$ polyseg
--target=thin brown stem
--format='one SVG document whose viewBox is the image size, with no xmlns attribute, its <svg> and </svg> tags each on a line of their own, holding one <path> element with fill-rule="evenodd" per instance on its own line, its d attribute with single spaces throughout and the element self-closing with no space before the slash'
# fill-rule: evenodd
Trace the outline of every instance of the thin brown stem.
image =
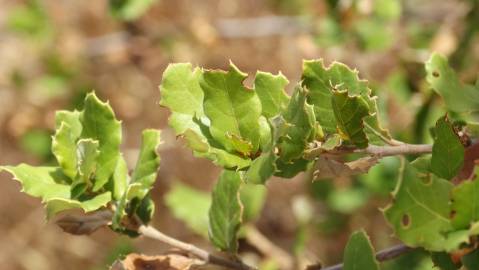
<svg viewBox="0 0 479 270">
<path fill-rule="evenodd" d="M 398 257 L 414 249 L 403 244 L 400 244 L 377 252 L 375 256 L 378 261 L 381 262 L 393 259 Z M 343 268 L 343 263 L 331 266 L 325 268 L 321 268 L 321 270 L 342 270 Z"/>
<path fill-rule="evenodd" d="M 291 255 L 284 250 L 279 247 L 272 242 L 258 230 L 255 226 L 248 225 L 245 227 L 246 235 L 246 240 L 251 244 L 257 248 L 263 254 L 277 262 L 281 269 L 292 269 L 293 267 L 294 261 Z"/>
<path fill-rule="evenodd" d="M 367 148 L 354 150 L 355 153 L 364 153 L 376 156 L 381 156 L 379 157 L 388 156 L 402 155 L 411 154 L 426 154 L 432 152 L 432 145 L 426 144 L 400 144 L 402 145 L 390 146 L 383 146 L 369 145 Z"/>
<path fill-rule="evenodd" d="M 187 252 L 192 255 L 200 259 L 206 263 L 214 264 L 217 265 L 232 269 L 241 270 L 254 270 L 255 268 L 247 265 L 240 261 L 229 260 L 225 258 L 217 256 L 212 254 L 207 251 L 188 243 L 183 242 L 164 234 L 158 230 L 150 226 L 143 225 L 139 227 L 138 232 L 146 237 L 163 242 L 171 246 Z"/>
<path fill-rule="evenodd" d="M 320 147 L 314 148 L 306 151 L 305 158 L 310 159 L 314 159 L 319 156 L 324 154 L 331 155 L 340 155 L 354 153 L 361 153 L 370 155 L 378 157 L 393 156 L 397 155 L 418 154 L 427 154 L 432 152 L 432 145 L 428 144 L 410 144 L 404 143 L 400 144 L 399 141 L 397 145 L 388 145 L 384 146 L 370 145 L 368 147 L 361 149 L 350 147 L 345 147 L 331 151 L 326 151 Z"/>
</svg>

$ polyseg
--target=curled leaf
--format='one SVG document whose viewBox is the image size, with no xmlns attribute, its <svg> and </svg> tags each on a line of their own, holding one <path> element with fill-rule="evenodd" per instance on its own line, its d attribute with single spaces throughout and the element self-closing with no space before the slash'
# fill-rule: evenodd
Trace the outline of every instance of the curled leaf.
<svg viewBox="0 0 479 270">
<path fill-rule="evenodd" d="M 64 231 L 71 234 L 78 235 L 87 235 L 92 233 L 101 227 L 106 226 L 111 222 L 112 214 L 111 210 L 101 210 L 88 215 L 82 214 L 75 214 L 67 215 L 58 219 L 55 223 Z"/>
<path fill-rule="evenodd" d="M 117 261 L 111 266 L 110 270 L 188 270 L 194 266 L 202 264 L 201 262 L 197 260 L 181 254 L 171 254 L 154 256 L 150 256 L 139 254 L 129 254 L 125 259 L 121 261 Z"/>
<path fill-rule="evenodd" d="M 378 158 L 374 157 L 366 157 L 358 159 L 354 161 L 343 163 L 339 161 L 329 158 L 325 156 L 320 156 L 316 163 L 316 169 L 314 173 L 314 180 L 322 179 L 327 178 L 333 178 L 346 177 L 366 173 L 370 168 L 378 163 Z"/>
</svg>

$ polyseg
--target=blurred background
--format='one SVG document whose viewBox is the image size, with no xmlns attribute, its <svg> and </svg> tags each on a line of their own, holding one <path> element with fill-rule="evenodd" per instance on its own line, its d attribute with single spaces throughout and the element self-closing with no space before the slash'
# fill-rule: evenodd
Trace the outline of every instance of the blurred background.
<svg viewBox="0 0 479 270">
<path fill-rule="evenodd" d="M 253 76 L 257 69 L 276 73 L 280 71 L 289 78 L 288 92 L 300 79 L 303 59 L 323 58 L 327 64 L 336 59 L 358 69 L 361 77 L 368 80 L 378 98 L 383 125 L 389 127 L 396 138 L 413 143 L 431 142 L 428 129 L 443 112 L 436 104 L 441 101 L 435 98 L 425 81 L 424 62 L 434 50 L 447 56 L 463 81 L 472 82 L 477 78 L 479 67 L 479 1 L 475 0 L 220 0 L 101 0 L 95 1 L 59 0 L 0 0 L 0 164 L 47 164 L 55 162 L 50 149 L 55 110 L 80 108 L 84 95 L 94 89 L 103 100 L 109 100 L 118 117 L 123 123 L 123 151 L 131 166 L 137 155 L 141 130 L 145 128 L 162 128 L 161 170 L 152 195 L 157 207 L 153 225 L 168 234 L 209 249 L 211 245 L 176 217 L 165 202 L 165 196 L 178 182 L 198 191 L 209 192 L 220 172 L 209 161 L 195 158 L 167 126 L 168 111 L 159 106 L 160 93 L 158 89 L 164 69 L 171 62 L 189 62 L 206 68 L 227 68 L 230 59 L 242 70 Z M 262 214 L 256 223 L 258 230 L 278 246 L 292 254 L 298 262 L 305 264 L 321 261 L 326 265 L 340 262 L 349 233 L 364 227 L 378 250 L 397 243 L 378 209 L 386 206 L 395 184 L 399 162 L 396 158 L 386 158 L 365 176 L 312 182 L 310 174 L 304 172 L 293 179 L 274 179 L 267 182 L 268 194 Z M 120 255 L 135 251 L 152 255 L 160 253 L 170 248 L 149 240 L 120 237 L 108 229 L 102 229 L 89 236 L 74 236 L 64 233 L 52 223 L 46 223 L 43 209 L 38 200 L 21 193 L 19 184 L 6 173 L 0 173 L 0 266 L 4 270 L 105 269 Z M 419 251 L 387 264 L 384 269 L 433 269 L 432 263 Z M 243 256 L 267 269 L 276 269 L 252 247 L 242 240 L 240 247 Z"/>
</svg>

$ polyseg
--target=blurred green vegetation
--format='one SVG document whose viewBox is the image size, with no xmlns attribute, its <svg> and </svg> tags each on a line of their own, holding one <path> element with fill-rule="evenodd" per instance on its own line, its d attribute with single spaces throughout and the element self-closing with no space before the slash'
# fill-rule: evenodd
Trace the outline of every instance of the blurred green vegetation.
<svg viewBox="0 0 479 270">
<path fill-rule="evenodd" d="M 1 123 L 2 137 L 15 145 L 17 159 L 24 158 L 25 153 L 47 164 L 51 159 L 51 123 L 44 119 L 54 110 L 79 108 L 86 92 L 95 89 L 110 99 L 126 122 L 125 128 L 135 130 L 149 126 L 165 128 L 166 114 L 154 104 L 158 99 L 156 86 L 161 79 L 159 75 L 169 62 L 191 62 L 217 68 L 227 65 L 228 59 L 238 59 L 239 65 L 249 70 L 266 69 L 275 72 L 282 70 L 295 78 L 300 72 L 301 57 L 343 61 L 359 69 L 361 78 L 367 79 L 378 98 L 381 121 L 391 129 L 395 138 L 412 143 L 431 143 L 430 129 L 438 118 L 446 113 L 425 81 L 424 61 L 434 49 L 451 57 L 451 63 L 463 81 L 474 83 L 479 67 L 479 0 L 442 1 L 360 0 L 345 1 L 335 0 L 268 0 L 242 5 L 231 1 L 169 3 L 157 0 L 111 0 L 100 5 L 80 2 L 65 12 L 60 5 L 53 9 L 51 1 L 27 0 L 12 4 L 8 10 L 3 31 L 14 37 L 12 48 L 22 50 L 15 62 L 4 63 L 7 81 L 0 82 L 12 95 L 12 110 L 5 112 L 6 120 Z M 384 247 L 395 241 L 389 237 L 391 230 L 383 223 L 380 232 L 374 223 L 380 211 L 366 211 L 370 207 L 380 208 L 386 205 L 397 182 L 399 159 L 391 157 L 383 159 L 366 174 L 348 179 L 332 179 L 313 181 L 305 173 L 300 190 L 307 195 L 306 202 L 312 210 L 310 222 L 306 224 L 296 217 L 268 233 L 273 240 L 292 250 L 298 257 L 318 245 L 340 242 L 316 257 L 331 263 L 339 261 L 346 241 L 337 239 L 364 224 L 370 229 L 374 243 Z M 291 17 L 300 21 L 298 33 L 233 39 L 222 35 L 218 29 L 222 19 L 248 19 L 262 16 Z M 198 195 L 196 190 L 177 184 L 184 192 L 176 198 L 165 196 L 167 208 L 185 200 L 184 209 L 170 210 L 174 221 L 191 219 L 192 231 L 206 236 L 205 217 L 197 217 L 207 209 L 207 200 Z M 424 251 L 419 250 L 383 264 L 384 269 L 433 269 L 432 262 Z M 102 262 L 91 269 L 103 269 L 121 254 L 137 250 L 129 240 L 122 239 L 113 243 L 109 251 L 97 251 Z M 265 205 L 277 203 L 292 208 L 292 199 L 269 194 Z M 260 215 L 256 223 L 262 228 L 269 228 L 272 215 Z M 264 260 L 261 269 L 276 269 L 274 262 Z M 8 123 L 18 118 L 31 120 L 23 126 Z M 85 7 L 74 16 L 70 12 L 79 6 L 95 5 L 93 9 Z M 183 154 L 177 145 L 172 156 Z M 202 179 L 200 184 L 206 185 L 215 179 Z M 160 205 L 163 200 L 162 193 L 154 200 Z M 34 112 L 25 112 L 26 107 L 35 108 Z M 65 17 L 76 17 L 67 24 Z M 160 213 L 160 218 L 166 218 L 166 213 Z M 201 177 L 212 175 L 201 172 Z M 125 147 L 134 147 L 130 141 Z"/>
</svg>

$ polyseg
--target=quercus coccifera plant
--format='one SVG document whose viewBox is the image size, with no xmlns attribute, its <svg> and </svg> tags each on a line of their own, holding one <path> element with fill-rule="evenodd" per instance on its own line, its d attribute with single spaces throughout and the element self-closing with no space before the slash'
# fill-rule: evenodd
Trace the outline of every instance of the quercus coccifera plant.
<svg viewBox="0 0 479 270">
<path fill-rule="evenodd" d="M 156 178 L 160 160 L 158 153 L 160 131 L 144 130 L 137 164 L 130 174 L 120 150 L 121 126 L 110 106 L 97 98 L 94 93 L 88 94 L 82 111 L 58 111 L 56 117 L 56 132 L 53 137 L 52 151 L 58 162 L 58 166 L 40 167 L 24 165 L 0 167 L 22 183 L 24 193 L 43 199 L 48 219 L 65 210 L 79 208 L 86 213 L 105 213 L 103 225 L 108 225 L 115 231 L 133 236 L 145 235 L 184 250 L 200 261 L 237 269 L 253 269 L 236 258 L 241 228 L 250 228 L 262 209 L 267 190 L 264 185 L 272 177 L 292 178 L 301 172 L 312 171 L 315 179 L 350 176 L 365 173 L 385 156 L 410 155 L 408 159 L 401 159 L 399 178 L 389 205 L 381 210 L 398 238 L 403 244 L 376 254 L 366 233 L 362 230 L 352 234 L 344 252 L 344 263 L 325 269 L 381 269 L 381 263 L 417 247 L 429 251 L 435 264 L 442 269 L 472 268 L 479 229 L 479 179 L 474 172 L 476 156 L 470 149 L 476 146 L 479 127 L 476 114 L 479 110 L 479 84 L 471 85 L 462 83 L 443 56 L 434 53 L 425 65 L 428 85 L 442 100 L 444 114 L 431 129 L 434 144 L 410 144 L 396 140 L 381 124 L 377 101 L 366 81 L 359 78 L 357 71 L 337 62 L 326 66 L 321 59 L 304 61 L 301 81 L 295 85 L 290 96 L 284 89 L 290 82 L 280 73 L 276 75 L 257 71 L 250 89 L 242 83 L 248 76 L 232 63 L 226 71 L 204 69 L 183 63 L 169 65 L 164 72 L 160 89 L 161 96 L 160 105 L 170 109 L 169 124 L 178 136 L 183 138 L 196 157 L 206 158 L 224 169 L 210 195 L 177 183 L 166 196 L 166 203 L 176 217 L 181 219 L 195 232 L 209 238 L 213 246 L 231 256 L 219 256 L 167 236 L 148 225 L 154 211 L 154 203 L 148 195 Z M 279 268 L 293 268 L 295 264 L 277 257 Z M 88 232 L 96 228 L 68 227 L 67 231 L 79 233 Z M 465 249 L 472 251 L 458 259 L 450 255 Z M 356 159 L 345 161 L 344 157 L 352 153 Z"/>
</svg>

